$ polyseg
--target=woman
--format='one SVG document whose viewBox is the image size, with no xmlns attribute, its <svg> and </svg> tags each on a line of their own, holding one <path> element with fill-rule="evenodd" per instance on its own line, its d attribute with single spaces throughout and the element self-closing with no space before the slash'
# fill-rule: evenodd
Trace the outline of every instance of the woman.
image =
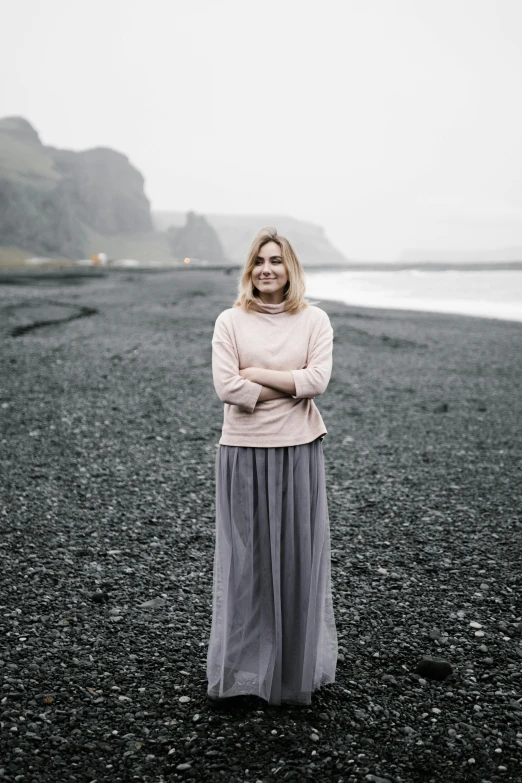
<svg viewBox="0 0 522 783">
<path fill-rule="evenodd" d="M 330 538 L 322 439 L 327 431 L 314 399 L 326 390 L 332 370 L 333 331 L 326 312 L 305 301 L 305 273 L 290 243 L 273 228 L 265 228 L 254 239 L 240 279 L 237 302 L 217 317 L 212 342 L 212 366 L 215 389 L 224 406 L 224 422 L 216 456 L 216 529 L 212 621 L 207 657 L 208 698 L 215 705 L 240 695 L 256 695 L 271 704 L 310 704 L 312 691 L 335 680 L 338 646 L 331 591 Z"/>
</svg>

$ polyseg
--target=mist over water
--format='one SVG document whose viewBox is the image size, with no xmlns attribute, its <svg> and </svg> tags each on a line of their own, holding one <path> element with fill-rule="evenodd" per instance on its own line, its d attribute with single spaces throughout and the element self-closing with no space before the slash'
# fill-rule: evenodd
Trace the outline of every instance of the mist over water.
<svg viewBox="0 0 522 783">
<path fill-rule="evenodd" d="M 467 315 L 522 321 L 522 271 L 517 270 L 493 271 L 468 271 L 456 270 L 436 271 L 408 269 L 392 271 L 330 271 L 306 273 L 307 288 L 306 297 L 336 300 L 352 305 Z"/>
</svg>

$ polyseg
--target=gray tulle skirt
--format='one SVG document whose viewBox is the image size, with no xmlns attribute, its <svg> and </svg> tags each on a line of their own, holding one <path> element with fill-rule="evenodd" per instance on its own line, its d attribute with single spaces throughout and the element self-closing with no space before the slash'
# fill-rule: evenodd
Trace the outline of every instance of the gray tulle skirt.
<svg viewBox="0 0 522 783">
<path fill-rule="evenodd" d="M 282 447 L 244 447 L 219 445 L 216 455 L 216 525 L 211 628 L 207 656 L 208 694 L 222 698 L 253 694 L 276 706 L 282 702 L 310 704 L 313 690 L 335 681 L 338 645 L 331 590 L 330 535 L 322 437 L 306 444 Z"/>
</svg>

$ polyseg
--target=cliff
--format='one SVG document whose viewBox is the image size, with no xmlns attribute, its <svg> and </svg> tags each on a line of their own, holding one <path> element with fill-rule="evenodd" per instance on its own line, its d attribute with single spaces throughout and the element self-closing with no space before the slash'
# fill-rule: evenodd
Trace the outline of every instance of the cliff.
<svg viewBox="0 0 522 783">
<path fill-rule="evenodd" d="M 20 263 L 30 255 L 78 259 L 103 251 L 111 258 L 133 258 L 144 263 L 169 264 L 186 256 L 219 264 L 242 264 L 253 237 L 262 226 L 273 225 L 292 242 L 304 265 L 341 265 L 346 263 L 344 256 L 330 243 L 321 226 L 286 216 L 272 215 L 201 215 L 191 212 L 157 212 L 152 217 L 149 201 L 144 191 L 144 178 L 122 153 L 103 147 L 80 151 L 64 150 L 42 144 L 37 132 L 28 121 L 20 117 L 0 118 L 0 264 Z"/>
<path fill-rule="evenodd" d="M 79 152 L 61 150 L 43 145 L 35 129 L 22 117 L 0 119 L 0 245 L 18 247 L 36 255 L 82 256 L 93 253 L 89 240 L 91 233 L 110 236 L 152 231 L 152 225 L 149 202 L 144 192 L 144 181 L 142 176 L 121 153 L 105 148 L 100 148 Z"/>
<path fill-rule="evenodd" d="M 287 216 L 266 214 L 254 215 L 243 215 L 206 213 L 205 217 L 210 226 L 214 228 L 222 245 L 225 257 L 235 264 L 242 264 L 245 260 L 248 249 L 255 234 L 264 226 L 275 226 L 280 234 L 287 237 L 293 246 L 303 265 L 346 265 L 348 261 L 337 248 L 332 245 L 322 226 Z M 156 230 L 167 231 L 171 226 L 178 227 L 185 223 L 186 216 L 184 212 L 168 211 L 153 211 L 153 219 Z"/>
</svg>

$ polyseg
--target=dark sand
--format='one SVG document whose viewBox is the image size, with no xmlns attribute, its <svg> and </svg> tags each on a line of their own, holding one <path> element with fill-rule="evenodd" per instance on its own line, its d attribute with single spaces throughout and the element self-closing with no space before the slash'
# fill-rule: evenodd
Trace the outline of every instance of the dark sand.
<svg viewBox="0 0 522 783">
<path fill-rule="evenodd" d="M 234 301 L 236 272 L 188 269 L 165 271 L 59 269 L 0 274 L 2 359 L 1 416 L 2 519 L 1 556 L 2 683 L 0 776 L 9 781 L 234 781 L 310 780 L 418 782 L 522 780 L 522 551 L 521 538 L 522 324 L 467 317 L 374 310 L 321 301 L 334 326 L 334 369 L 327 392 L 316 400 L 328 430 L 324 444 L 333 553 L 334 602 L 341 652 L 335 684 L 318 691 L 310 709 L 268 707 L 263 703 L 224 714 L 211 713 L 206 703 L 205 655 L 209 629 L 214 535 L 214 460 L 222 422 L 222 404 L 215 394 L 211 372 L 211 339 L 215 317 Z M 455 672 L 444 682 L 419 679 L 414 667 L 424 654 L 447 658 Z M 481 623 L 484 637 L 476 637 L 471 621 Z M 157 608 L 140 608 L 141 603 L 158 598 Z"/>
</svg>

